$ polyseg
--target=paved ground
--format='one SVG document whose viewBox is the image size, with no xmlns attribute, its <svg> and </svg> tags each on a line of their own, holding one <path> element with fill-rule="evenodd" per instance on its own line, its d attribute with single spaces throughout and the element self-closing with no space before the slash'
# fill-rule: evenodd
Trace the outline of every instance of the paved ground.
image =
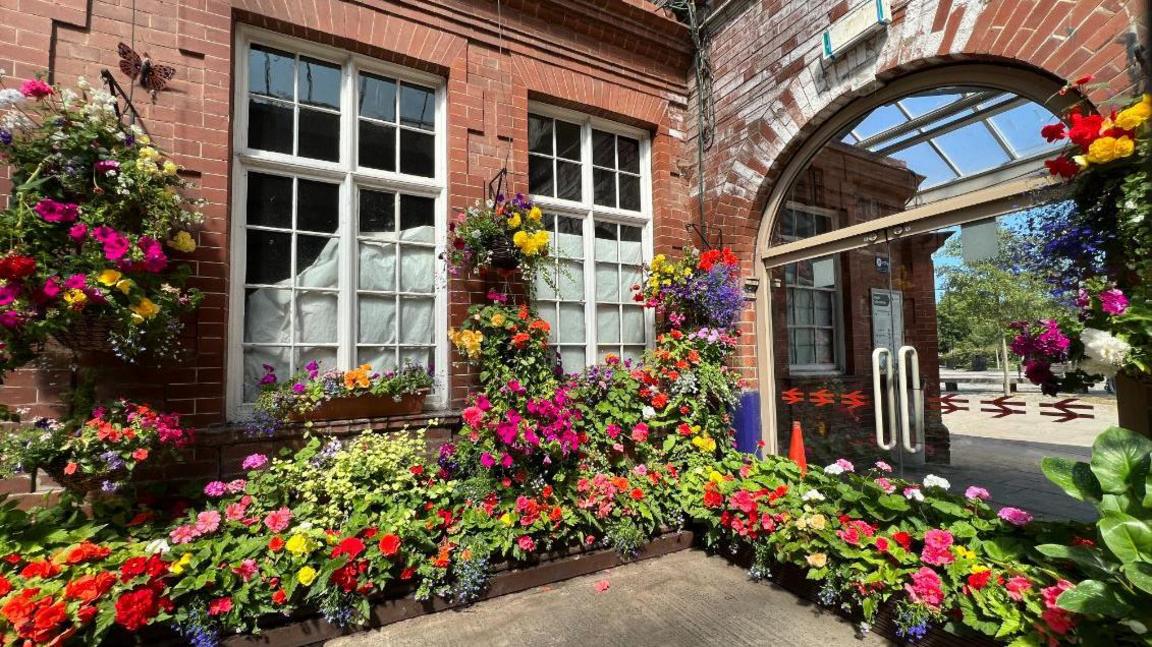
<svg viewBox="0 0 1152 647">
<path fill-rule="evenodd" d="M 698 551 L 683 551 L 671 555 L 487 601 L 460 611 L 449 611 L 402 622 L 371 632 L 329 641 L 329 647 L 506 647 L 695 647 L 711 645 L 730 647 L 826 647 L 844 645 L 875 646 L 892 644 L 874 635 L 857 641 L 851 625 L 771 584 L 749 582 L 744 570 Z M 611 587 L 602 593 L 596 591 L 596 583 L 607 580 Z"/>
</svg>

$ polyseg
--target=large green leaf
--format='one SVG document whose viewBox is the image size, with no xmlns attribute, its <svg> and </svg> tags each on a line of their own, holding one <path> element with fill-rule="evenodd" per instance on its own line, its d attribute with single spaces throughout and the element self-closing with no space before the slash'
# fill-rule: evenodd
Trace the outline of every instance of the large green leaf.
<svg viewBox="0 0 1152 647">
<path fill-rule="evenodd" d="M 1144 522 L 1129 515 L 1115 512 L 1110 512 L 1101 518 L 1097 526 L 1106 545 L 1119 560 L 1125 563 L 1140 561 L 1152 562 L 1152 529 Z"/>
<path fill-rule="evenodd" d="M 1109 562 L 1104 560 L 1098 552 L 1083 546 L 1069 546 L 1058 544 L 1046 544 L 1035 547 L 1037 551 L 1050 558 L 1068 560 L 1077 564 L 1091 577 L 1100 577 L 1107 578 L 1113 574 L 1115 567 Z"/>
<path fill-rule="evenodd" d="M 1152 596 L 1152 564 L 1140 562 L 1135 562 L 1125 565 L 1124 570 L 1127 579 L 1136 587 L 1148 594 Z"/>
<path fill-rule="evenodd" d="M 1093 446 L 1091 469 L 1104 492 L 1119 494 L 1125 493 L 1138 481 L 1142 483 L 1148 472 L 1149 453 L 1152 452 L 1152 440 L 1123 428 L 1113 427 L 1098 436 Z"/>
<path fill-rule="evenodd" d="M 1095 580 L 1084 580 L 1071 589 L 1067 590 L 1058 597 L 1057 604 L 1060 608 L 1077 613 L 1094 614 L 1121 618 L 1131 611 L 1132 607 L 1127 601 L 1123 599 L 1112 585 Z"/>
<path fill-rule="evenodd" d="M 1102 495 L 1100 483 L 1088 464 L 1055 457 L 1047 457 L 1042 460 L 1041 465 L 1043 471 L 1047 478 L 1066 492 L 1069 496 L 1084 501 L 1099 501 Z"/>
</svg>

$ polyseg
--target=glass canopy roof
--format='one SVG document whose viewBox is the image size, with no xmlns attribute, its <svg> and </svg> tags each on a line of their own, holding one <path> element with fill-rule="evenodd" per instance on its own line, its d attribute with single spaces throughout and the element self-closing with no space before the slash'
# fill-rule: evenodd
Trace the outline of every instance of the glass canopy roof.
<svg viewBox="0 0 1152 647">
<path fill-rule="evenodd" d="M 946 87 L 907 96 L 874 109 L 841 135 L 840 141 L 903 162 L 912 171 L 925 177 L 913 202 L 924 203 L 979 189 L 1036 172 L 1061 144 L 1046 142 L 1039 134 L 1041 126 L 1055 122 L 1056 117 L 1041 105 L 1011 93 L 976 87 Z"/>
</svg>

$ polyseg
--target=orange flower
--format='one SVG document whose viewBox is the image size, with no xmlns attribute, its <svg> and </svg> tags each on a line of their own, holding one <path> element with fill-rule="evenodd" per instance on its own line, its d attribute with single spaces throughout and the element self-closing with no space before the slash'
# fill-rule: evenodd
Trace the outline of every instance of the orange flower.
<svg viewBox="0 0 1152 647">
<path fill-rule="evenodd" d="M 530 315 L 527 305 L 522 304 L 519 309 L 518 318 L 523 321 L 527 321 Z"/>
<path fill-rule="evenodd" d="M 511 342 L 514 347 L 519 348 L 523 348 L 526 343 L 530 340 L 530 336 L 526 333 L 518 333 L 512 337 Z"/>
<path fill-rule="evenodd" d="M 371 366 L 368 364 L 362 364 L 359 368 L 347 371 L 344 375 L 344 385 L 346 389 L 351 390 L 357 387 L 366 388 L 370 387 L 370 378 Z"/>
<path fill-rule="evenodd" d="M 532 322 L 530 328 L 534 330 L 540 330 L 546 333 L 550 332 L 550 325 L 546 320 L 539 319 Z"/>
</svg>

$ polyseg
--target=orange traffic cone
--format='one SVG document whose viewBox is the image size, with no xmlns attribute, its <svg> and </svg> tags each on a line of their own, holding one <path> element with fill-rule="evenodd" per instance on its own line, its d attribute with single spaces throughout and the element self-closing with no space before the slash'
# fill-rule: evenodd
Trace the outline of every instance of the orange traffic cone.
<svg viewBox="0 0 1152 647">
<path fill-rule="evenodd" d="M 793 421 L 788 456 L 789 459 L 796 463 L 799 467 L 802 475 L 806 474 L 807 468 L 807 463 L 801 424 L 799 421 Z"/>
</svg>

